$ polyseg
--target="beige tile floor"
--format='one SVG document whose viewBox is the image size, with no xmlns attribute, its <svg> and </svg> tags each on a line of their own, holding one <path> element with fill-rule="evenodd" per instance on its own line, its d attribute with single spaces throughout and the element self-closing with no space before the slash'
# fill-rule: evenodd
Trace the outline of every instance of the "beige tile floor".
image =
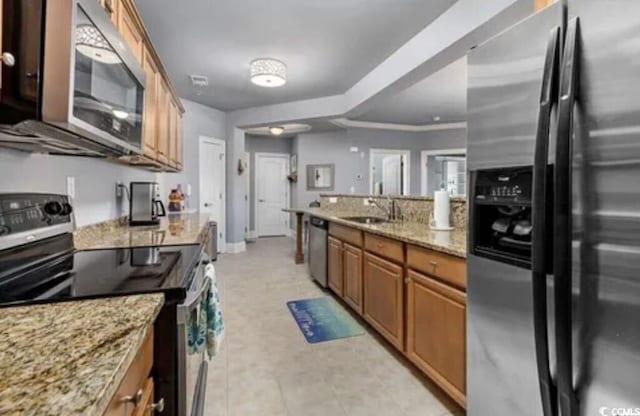
<svg viewBox="0 0 640 416">
<path fill-rule="evenodd" d="M 308 416 L 439 416 L 464 414 L 459 408 L 370 330 L 362 336 L 326 342 L 312 345 L 306 342 L 286 306 L 286 301 L 323 295 L 323 291 L 307 277 L 306 265 L 295 265 L 293 261 L 294 240 L 287 238 L 268 238 L 249 244 L 245 253 L 230 255 L 221 255 L 216 265 L 226 325 L 226 338 L 220 353 L 210 362 L 205 416 L 295 416 L 299 415 Z"/>
</svg>

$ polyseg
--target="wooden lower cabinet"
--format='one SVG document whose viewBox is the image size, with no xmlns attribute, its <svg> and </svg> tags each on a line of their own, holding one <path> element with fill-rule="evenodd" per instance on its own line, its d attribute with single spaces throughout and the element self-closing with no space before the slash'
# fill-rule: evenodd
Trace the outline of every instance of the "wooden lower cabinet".
<svg viewBox="0 0 640 416">
<path fill-rule="evenodd" d="M 466 297 L 465 293 L 422 274 L 409 270 L 408 275 L 409 280 L 407 294 L 407 341 L 406 352 L 409 359 L 436 382 L 461 406 L 466 407 L 465 385 L 466 381 Z"/>
<path fill-rule="evenodd" d="M 142 400 L 135 409 L 134 416 L 151 416 L 155 413 L 153 408 L 154 404 L 154 385 L 153 378 L 149 377 L 146 381 L 143 390 Z"/>
<path fill-rule="evenodd" d="M 131 364 L 106 410 L 103 416 L 120 416 L 145 415 L 150 413 L 139 413 L 143 408 L 142 403 L 145 398 L 145 389 L 147 389 L 151 371 L 153 364 L 153 329 L 151 329 L 145 338 L 136 356 Z M 150 400 L 152 404 L 153 398 L 153 393 Z M 153 391 L 153 383 L 150 390 Z"/>
<path fill-rule="evenodd" d="M 341 241 L 330 236 L 329 235 L 327 246 L 327 262 L 328 286 L 333 292 L 342 297 L 343 293 L 343 253 L 342 255 L 343 247 Z"/>
<path fill-rule="evenodd" d="M 404 334 L 403 327 L 404 304 L 403 299 L 403 267 L 366 252 L 364 258 L 364 307 L 363 316 L 374 328 L 397 348 L 403 350 L 403 338 Z"/>
<path fill-rule="evenodd" d="M 363 250 L 359 248 L 343 242 L 343 298 L 345 302 L 361 315 L 363 312 Z"/>
</svg>

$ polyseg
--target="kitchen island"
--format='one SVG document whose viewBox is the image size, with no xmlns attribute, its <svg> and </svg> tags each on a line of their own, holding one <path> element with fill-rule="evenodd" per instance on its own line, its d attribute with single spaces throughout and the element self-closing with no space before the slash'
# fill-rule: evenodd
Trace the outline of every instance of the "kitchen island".
<svg viewBox="0 0 640 416">
<path fill-rule="evenodd" d="M 160 225 L 148 226 L 130 226 L 124 217 L 91 225 L 81 227 L 74 232 L 74 245 L 77 250 L 86 250 L 108 248 L 122 248 L 152 246 L 162 246 L 196 244 L 204 242 L 207 238 L 208 234 L 209 215 L 200 213 L 189 213 L 185 214 L 173 214 L 160 218 Z"/>
<path fill-rule="evenodd" d="M 0 309 L 0 415 L 102 415 L 106 411 L 142 347 L 152 334 L 153 324 L 164 302 L 163 294 L 150 294 L 14 307 Z"/>
</svg>

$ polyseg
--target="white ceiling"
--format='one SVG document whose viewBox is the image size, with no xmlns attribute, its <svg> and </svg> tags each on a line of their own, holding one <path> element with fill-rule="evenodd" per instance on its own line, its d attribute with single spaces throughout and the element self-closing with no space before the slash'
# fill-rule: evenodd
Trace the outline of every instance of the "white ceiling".
<svg viewBox="0 0 640 416">
<path fill-rule="evenodd" d="M 454 62 L 423 80 L 392 96 L 376 101 L 372 109 L 360 116 L 353 118 L 358 120 L 382 123 L 389 123 L 411 125 L 424 125 L 456 122 L 466 120 L 467 63 L 465 57 Z M 441 118 L 438 120 L 433 120 L 436 116 Z"/>
<path fill-rule="evenodd" d="M 154 43 L 180 96 L 225 111 L 344 93 L 349 88 L 453 4 L 456 0 L 195 0 L 186 1 L 165 0 L 135 0 Z M 288 84 L 277 89 L 265 89 L 252 85 L 248 80 L 249 62 L 258 57 L 272 57 L 284 61 L 288 67 Z M 210 85 L 200 91 L 192 87 L 188 78 L 189 73 L 208 76 Z"/>
</svg>

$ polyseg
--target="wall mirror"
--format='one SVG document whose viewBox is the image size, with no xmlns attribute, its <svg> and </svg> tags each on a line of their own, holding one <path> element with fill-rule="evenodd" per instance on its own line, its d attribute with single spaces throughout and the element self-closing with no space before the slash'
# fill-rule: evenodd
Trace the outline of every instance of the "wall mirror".
<svg viewBox="0 0 640 416">
<path fill-rule="evenodd" d="M 330 191 L 334 189 L 335 178 L 334 171 L 334 164 L 314 164 L 312 165 L 307 165 L 307 190 L 316 191 Z"/>
</svg>

